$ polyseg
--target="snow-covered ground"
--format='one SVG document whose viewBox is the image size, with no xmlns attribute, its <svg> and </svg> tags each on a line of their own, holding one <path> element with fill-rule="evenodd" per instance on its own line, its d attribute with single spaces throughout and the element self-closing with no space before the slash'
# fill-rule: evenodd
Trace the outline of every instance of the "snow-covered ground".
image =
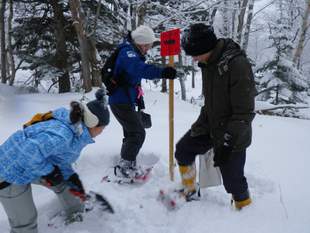
<svg viewBox="0 0 310 233">
<path fill-rule="evenodd" d="M 100 217 L 88 218 L 83 223 L 76 223 L 60 229 L 49 228 L 46 224 L 47 218 L 59 207 L 54 194 L 48 190 L 34 185 L 33 190 L 34 199 L 39 213 L 39 229 L 41 233 L 57 232 L 78 233 L 176 233 L 283 233 L 310 233 L 310 188 L 309 184 L 310 174 L 308 166 L 310 162 L 310 145 L 309 141 L 310 121 L 304 120 L 257 115 L 253 123 L 253 142 L 248 151 L 247 162 L 245 170 L 253 200 L 253 204 L 239 212 L 234 210 L 230 206 L 230 196 L 226 194 L 223 187 L 218 187 L 202 190 L 202 201 L 187 203 L 177 211 L 167 211 L 156 199 L 160 188 L 177 186 L 180 180 L 175 168 L 176 181 L 170 183 L 168 169 L 168 96 L 155 91 L 147 90 L 145 96 L 147 109 L 152 115 L 153 127 L 147 131 L 147 137 L 139 156 L 147 156 L 153 153 L 161 158 L 155 167 L 151 179 L 143 186 L 122 186 L 115 184 L 101 183 L 101 178 L 119 152 L 122 138 L 122 130 L 113 116 L 110 125 L 104 130 L 103 134 L 96 138 L 96 143 L 89 146 L 83 152 L 75 167 L 84 182 L 87 189 L 97 191 L 105 195 L 113 205 L 116 213 L 112 215 L 107 214 Z M 68 106 L 70 101 L 82 97 L 77 94 L 15 94 L 15 89 L 0 85 L 0 144 L 35 113 L 49 110 L 62 106 Z M 176 99 L 175 108 L 175 139 L 178 140 L 188 129 L 199 113 L 199 107 Z M 0 233 L 10 232 L 6 216 L 0 204 Z M 93 93 L 89 93 L 88 97 L 92 98 Z"/>
</svg>

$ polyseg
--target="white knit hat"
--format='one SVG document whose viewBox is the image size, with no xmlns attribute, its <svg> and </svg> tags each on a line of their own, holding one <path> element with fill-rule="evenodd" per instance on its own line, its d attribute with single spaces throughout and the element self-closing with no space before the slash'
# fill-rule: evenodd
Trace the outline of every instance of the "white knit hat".
<svg viewBox="0 0 310 233">
<path fill-rule="evenodd" d="M 155 37 L 154 31 L 148 26 L 144 25 L 142 25 L 138 27 L 133 31 L 132 30 L 131 36 L 133 40 L 136 44 L 151 44 L 158 40 Z"/>
</svg>

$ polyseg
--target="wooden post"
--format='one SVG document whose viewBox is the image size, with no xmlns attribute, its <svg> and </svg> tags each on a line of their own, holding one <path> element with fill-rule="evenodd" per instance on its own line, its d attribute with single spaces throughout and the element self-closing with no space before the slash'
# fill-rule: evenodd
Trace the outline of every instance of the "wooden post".
<svg viewBox="0 0 310 233">
<path fill-rule="evenodd" d="M 169 66 L 174 67 L 174 55 L 176 55 L 180 54 L 181 50 L 180 49 L 180 29 L 176 28 L 178 29 L 169 30 L 171 31 L 162 32 L 160 36 L 161 52 L 161 56 L 166 57 L 164 56 L 169 56 Z M 173 80 L 169 80 L 169 170 L 170 180 L 174 182 L 174 126 L 174 82 Z"/>
<path fill-rule="evenodd" d="M 170 180 L 173 181 L 174 181 L 174 80 L 169 80 L 169 168 Z M 174 56 L 169 56 L 169 66 L 173 67 L 174 65 Z"/>
</svg>

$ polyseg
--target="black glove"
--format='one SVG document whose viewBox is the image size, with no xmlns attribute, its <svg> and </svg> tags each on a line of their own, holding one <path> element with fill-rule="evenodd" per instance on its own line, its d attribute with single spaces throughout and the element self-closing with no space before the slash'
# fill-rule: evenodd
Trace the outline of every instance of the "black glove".
<svg viewBox="0 0 310 233">
<path fill-rule="evenodd" d="M 58 185 L 64 181 L 63 175 L 62 174 L 59 168 L 57 167 L 59 166 L 54 166 L 54 170 L 50 173 L 44 176 L 41 177 L 45 180 L 45 182 L 48 184 L 46 185 L 50 187 Z"/>
<path fill-rule="evenodd" d="M 83 201 L 87 200 L 86 199 L 86 195 L 85 190 L 83 186 L 82 182 L 79 177 L 77 173 L 73 173 L 75 174 L 71 175 L 67 181 L 67 185 L 69 186 L 69 190 L 71 194 L 75 196 L 80 198 Z"/>
<path fill-rule="evenodd" d="M 162 72 L 162 78 L 167 79 L 175 79 L 176 77 L 176 69 L 175 69 L 172 67 L 168 67 L 170 66 L 166 67 L 165 67 Z"/>
<path fill-rule="evenodd" d="M 224 139 L 222 144 L 214 148 L 214 167 L 226 165 L 224 164 L 229 161 L 231 157 L 233 148 L 233 138 L 231 134 L 227 133 L 224 134 Z"/>
</svg>

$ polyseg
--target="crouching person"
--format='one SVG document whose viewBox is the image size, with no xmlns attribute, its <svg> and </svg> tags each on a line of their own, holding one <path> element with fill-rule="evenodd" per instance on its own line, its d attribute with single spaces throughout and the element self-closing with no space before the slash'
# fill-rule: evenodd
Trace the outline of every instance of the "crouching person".
<svg viewBox="0 0 310 233">
<path fill-rule="evenodd" d="M 7 139 L 0 147 L 0 201 L 8 217 L 11 229 L 11 233 L 37 233 L 37 211 L 33 201 L 31 188 L 31 184 L 38 184 L 43 185 L 55 192 L 66 214 L 68 220 L 77 213 L 83 211 L 84 207 L 83 203 L 86 197 L 83 185 L 78 175 L 72 168 L 71 164 L 75 162 L 80 155 L 81 151 L 85 146 L 94 142 L 93 138 L 100 134 L 109 122 L 109 111 L 102 94 L 96 94 L 96 100 L 91 101 L 86 104 L 82 104 L 78 102 L 71 102 L 71 110 L 60 108 L 45 114 L 38 114 L 33 117 L 32 120 L 24 125 L 24 129 L 16 132 Z"/>
</svg>

